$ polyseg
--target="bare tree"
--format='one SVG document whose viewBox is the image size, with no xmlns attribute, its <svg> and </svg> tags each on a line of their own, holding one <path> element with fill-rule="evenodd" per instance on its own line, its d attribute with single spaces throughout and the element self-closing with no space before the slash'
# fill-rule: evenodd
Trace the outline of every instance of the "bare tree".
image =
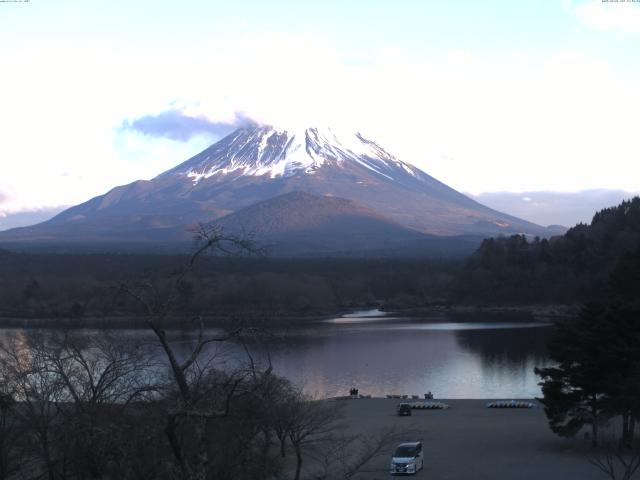
<svg viewBox="0 0 640 480">
<path fill-rule="evenodd" d="M 15 410 L 16 408 L 16 403 L 11 394 L 5 391 L 0 391 L 0 480 L 8 480 L 19 470 L 20 466 L 19 452 L 17 443 L 20 441 L 22 431 L 19 425 Z M 3 384 L 0 388 L 5 389 Z"/>
<path fill-rule="evenodd" d="M 30 348 L 44 357 L 46 369 L 44 373 L 50 378 L 63 383 L 65 405 L 60 408 L 62 424 L 57 428 L 65 448 L 59 448 L 67 464 L 67 469 L 76 473 L 87 472 L 94 478 L 100 478 L 110 469 L 115 456 L 120 452 L 120 443 L 124 440 L 119 430 L 122 418 L 131 402 L 156 398 L 158 389 L 157 378 L 153 371 L 149 353 L 138 342 L 133 342 L 122 336 L 108 332 L 101 332 L 99 336 L 80 333 L 61 332 L 38 338 L 30 344 Z M 119 420 L 112 420 L 115 414 Z"/>
<path fill-rule="evenodd" d="M 191 322 L 198 330 L 197 339 L 189 355 L 180 360 L 167 335 L 167 324 L 176 308 L 188 274 L 192 272 L 197 261 L 201 256 L 212 252 L 230 255 L 249 253 L 258 253 L 250 237 L 242 237 L 226 234 L 220 227 L 200 225 L 196 231 L 196 247 L 194 252 L 170 280 L 166 289 L 162 290 L 155 283 L 148 279 L 133 283 L 120 284 L 119 291 L 135 300 L 142 308 L 146 324 L 153 333 L 167 360 L 175 388 L 174 405 L 168 412 L 165 432 L 183 479 L 206 480 L 209 460 L 207 426 L 212 419 L 227 417 L 232 400 L 251 374 L 245 370 L 240 370 L 228 376 L 218 374 L 209 360 L 202 360 L 202 355 L 209 344 L 226 342 L 238 337 L 245 331 L 241 327 L 215 335 L 205 337 L 203 317 L 195 317 Z M 192 443 L 190 447 L 196 451 L 195 455 L 189 455 L 185 447 Z"/>
<path fill-rule="evenodd" d="M 382 431 L 376 435 L 365 437 L 361 435 L 346 435 L 342 431 L 325 444 L 327 448 L 316 450 L 319 468 L 317 472 L 310 477 L 314 480 L 350 480 L 363 473 L 368 479 L 372 473 L 386 473 L 387 469 L 383 471 L 370 467 L 373 461 L 383 455 L 388 455 L 389 451 L 401 441 L 416 437 L 419 432 L 409 429 L 398 430 L 392 427 Z"/>
<path fill-rule="evenodd" d="M 118 430 L 126 408 L 135 399 L 146 398 L 156 391 L 153 375 L 149 375 L 148 355 L 135 345 L 121 338 L 117 339 L 111 334 L 95 336 L 55 332 L 47 333 L 30 332 L 12 336 L 0 347 L 0 361 L 1 375 L 14 426 L 18 426 L 25 435 L 21 451 L 26 460 L 22 475 L 28 478 L 37 477 L 41 469 L 49 479 L 63 479 L 73 475 L 80 479 L 86 472 L 93 478 L 100 478 L 110 468 L 122 440 Z"/>
<path fill-rule="evenodd" d="M 286 448 L 289 438 L 289 434 L 298 418 L 297 412 L 298 408 L 298 403 L 302 397 L 300 392 L 293 388 L 290 382 L 283 378 L 275 376 L 271 376 L 271 380 L 268 386 L 270 391 L 265 395 L 265 408 L 268 413 L 265 427 L 269 432 L 273 432 L 278 441 L 278 447 L 280 458 L 286 458 Z"/>
<path fill-rule="evenodd" d="M 300 394 L 296 401 L 290 404 L 290 412 L 291 418 L 288 430 L 288 436 L 296 456 L 296 466 L 294 479 L 299 480 L 301 475 L 305 450 L 330 441 L 339 428 L 338 420 L 342 417 L 338 404 L 309 399 Z"/>
<path fill-rule="evenodd" d="M 612 480 L 631 480 L 634 476 L 640 467 L 640 446 L 636 444 L 632 445 L 625 445 L 625 443 L 615 439 L 612 435 L 601 440 L 599 447 L 592 449 L 587 456 L 589 462 Z"/>
<path fill-rule="evenodd" d="M 41 465 L 34 462 L 29 462 L 29 467 L 34 470 L 42 469 L 49 480 L 55 480 L 57 467 L 60 462 L 55 449 L 58 433 L 56 426 L 60 413 L 60 405 L 65 401 L 63 384 L 56 378 L 48 375 L 46 360 L 42 352 L 30 349 L 25 337 L 18 337 L 14 335 L 9 337 L 6 343 L 1 346 L 0 367 L 4 381 L 19 405 L 15 411 L 25 432 L 34 439 L 33 444 L 34 452 L 27 452 L 27 456 L 41 459 Z"/>
<path fill-rule="evenodd" d="M 133 342 L 122 336 L 109 332 L 102 332 L 98 335 L 90 335 L 74 332 L 53 332 L 46 335 L 30 335 L 29 349 L 33 352 L 37 352 L 43 359 L 45 373 L 58 379 L 63 383 L 68 400 L 79 413 L 100 405 L 112 405 L 124 407 L 132 401 L 156 393 L 159 387 L 151 369 L 156 366 L 150 359 L 149 353 L 140 342 Z"/>
<path fill-rule="evenodd" d="M 259 369 L 249 349 L 259 335 L 257 330 L 240 326 L 206 335 L 203 317 L 191 318 L 197 337 L 191 350 L 185 354 L 169 341 L 168 331 L 174 319 L 183 317 L 180 307 L 186 280 L 199 257 L 212 250 L 226 254 L 254 251 L 249 241 L 223 234 L 221 230 L 201 227 L 199 246 L 180 269 L 155 281 L 149 278 L 120 285 L 119 292 L 134 300 L 143 311 L 146 324 L 154 335 L 155 354 L 160 347 L 162 360 L 157 364 L 150 361 L 156 355 L 138 345 L 111 334 L 89 335 L 85 333 L 17 334 L 1 347 L 0 364 L 6 400 L 0 403 L 0 418 L 15 419 L 25 437 L 24 447 L 18 450 L 25 457 L 20 474 L 23 479 L 47 478 L 53 480 L 95 478 L 148 479 L 227 480 L 274 478 L 280 471 L 282 463 L 272 440 L 276 432 L 293 446 L 301 465 L 303 449 L 327 437 L 322 425 L 328 426 L 333 414 L 320 413 L 322 404 L 305 399 L 285 380 L 274 375 L 269 363 L 265 370 Z M 209 348 L 232 340 L 245 347 L 246 360 L 228 368 L 220 364 Z M 284 397 L 288 409 L 285 428 L 279 428 L 267 406 L 279 405 Z M 228 456 L 234 454 L 243 460 L 231 469 L 228 464 Z M 9 455 L 0 459 L 5 465 L 16 464 Z M 0 452 L 13 452 L 0 441 Z"/>
</svg>

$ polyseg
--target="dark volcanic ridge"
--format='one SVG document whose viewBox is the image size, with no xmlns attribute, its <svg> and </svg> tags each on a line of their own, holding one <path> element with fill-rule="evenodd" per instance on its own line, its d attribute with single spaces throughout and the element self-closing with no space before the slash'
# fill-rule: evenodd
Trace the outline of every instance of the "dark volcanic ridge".
<svg viewBox="0 0 640 480">
<path fill-rule="evenodd" d="M 223 217 L 216 222 L 228 232 L 239 234 L 252 232 L 269 253 L 281 256 L 353 255 L 360 250 L 382 256 L 412 255 L 428 248 L 444 254 L 469 253 L 477 243 L 469 240 L 449 238 L 444 243 L 442 238 L 409 229 L 365 206 L 351 200 L 335 197 L 313 195 L 298 191 L 278 196 L 255 204 Z"/>
</svg>

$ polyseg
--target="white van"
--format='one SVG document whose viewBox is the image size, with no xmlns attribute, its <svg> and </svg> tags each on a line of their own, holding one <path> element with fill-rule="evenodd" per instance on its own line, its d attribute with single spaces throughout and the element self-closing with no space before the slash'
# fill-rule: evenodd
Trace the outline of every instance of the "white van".
<svg viewBox="0 0 640 480">
<path fill-rule="evenodd" d="M 391 460 L 390 471 L 391 475 L 398 474 L 414 474 L 423 468 L 424 456 L 421 442 L 409 442 L 407 443 L 403 443 L 398 446 Z"/>
</svg>

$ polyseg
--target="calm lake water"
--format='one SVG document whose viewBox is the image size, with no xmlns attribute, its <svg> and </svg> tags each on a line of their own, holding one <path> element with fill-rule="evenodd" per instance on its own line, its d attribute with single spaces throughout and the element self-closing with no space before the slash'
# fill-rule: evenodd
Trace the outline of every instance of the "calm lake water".
<svg viewBox="0 0 640 480">
<path fill-rule="evenodd" d="M 549 324 L 535 322 L 509 321 L 503 316 L 497 321 L 479 321 L 475 318 L 463 321 L 444 318 L 416 319 L 382 316 L 376 311 L 368 311 L 328 320 L 316 326 L 290 330 L 280 344 L 271 346 L 271 357 L 276 371 L 300 384 L 308 393 L 323 397 L 347 394 L 352 386 L 358 387 L 361 394 L 380 396 L 395 394 L 422 395 L 430 390 L 438 398 L 530 398 L 541 394 L 537 378 L 533 371 L 534 367 L 549 365 L 546 346 L 550 331 Z"/>
<path fill-rule="evenodd" d="M 533 371 L 534 367 L 550 365 L 545 348 L 551 328 L 547 324 L 506 317 L 455 317 L 413 318 L 389 317 L 376 310 L 363 311 L 289 329 L 249 347 L 255 360 L 264 364 L 269 357 L 276 373 L 287 377 L 313 395 L 319 397 L 345 395 L 354 385 L 363 394 L 378 396 L 393 394 L 422 395 L 430 390 L 437 398 L 529 398 L 540 395 L 537 378 Z M 232 362 L 247 358 L 243 348 L 236 344 L 209 349 L 217 355 L 220 362 Z M 187 332 L 174 332 L 171 341 L 186 356 L 195 337 Z M 146 331 L 130 331 L 125 334 L 142 338 L 150 337 Z M 7 332 L 0 332 L 0 338 Z"/>
</svg>

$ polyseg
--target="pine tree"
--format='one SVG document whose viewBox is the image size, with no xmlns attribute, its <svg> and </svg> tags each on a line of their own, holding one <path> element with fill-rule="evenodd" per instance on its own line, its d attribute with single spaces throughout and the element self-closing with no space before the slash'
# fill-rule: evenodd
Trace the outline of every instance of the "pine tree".
<svg viewBox="0 0 640 480">
<path fill-rule="evenodd" d="M 598 425 L 614 417 L 622 418 L 622 442 L 630 445 L 633 439 L 635 419 L 640 417 L 640 332 L 640 311 L 629 305 L 609 305 L 593 304 L 584 307 L 576 321 L 558 324 L 549 347 L 550 357 L 558 363 L 556 367 L 536 369 L 536 373 L 541 376 L 543 397 L 540 401 L 544 404 L 550 427 L 556 433 L 562 436 L 573 436 L 586 425 L 591 425 L 593 445 L 598 443 Z"/>
<path fill-rule="evenodd" d="M 561 436 L 572 437 L 586 425 L 591 426 L 593 444 L 596 445 L 598 440 L 598 426 L 604 421 L 609 410 L 609 401 L 604 386 L 607 375 L 607 368 L 600 360 L 599 343 L 598 339 L 599 321 L 605 310 L 604 306 L 595 304 L 584 307 L 580 315 L 576 320 L 557 324 L 549 347 L 550 357 L 559 364 L 555 367 L 536 369 L 536 373 L 542 377 L 541 383 L 543 398 L 539 399 L 544 406 L 551 430 Z"/>
</svg>

